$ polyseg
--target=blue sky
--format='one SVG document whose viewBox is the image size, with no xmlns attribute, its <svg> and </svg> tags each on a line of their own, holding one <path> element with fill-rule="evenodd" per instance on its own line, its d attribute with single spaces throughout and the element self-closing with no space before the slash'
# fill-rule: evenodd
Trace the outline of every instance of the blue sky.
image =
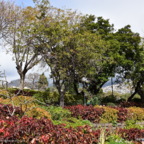
<svg viewBox="0 0 144 144">
<path fill-rule="evenodd" d="M 52 6 L 64 9 L 68 8 L 69 9 L 76 10 L 84 14 L 93 14 L 96 16 L 101 16 L 106 19 L 109 19 L 111 24 L 112 22 L 117 30 L 118 29 L 125 26 L 125 25 L 130 24 L 133 31 L 136 32 L 140 33 L 141 36 L 144 37 L 144 0 L 50 0 L 50 3 Z M 8 55 L 7 56 L 4 52 L 0 52 L 0 65 L 1 65 L 0 69 L 6 71 L 8 81 L 18 78 L 19 78 L 19 76 L 15 68 L 15 64 L 12 60 L 12 56 Z M 33 3 L 32 0 L 14 0 L 18 5 L 29 6 L 31 5 L 32 7 Z M 35 68 L 32 72 L 36 70 L 37 72 L 37 68 Z M 40 71 L 41 73 L 41 69 L 39 69 Z"/>
</svg>

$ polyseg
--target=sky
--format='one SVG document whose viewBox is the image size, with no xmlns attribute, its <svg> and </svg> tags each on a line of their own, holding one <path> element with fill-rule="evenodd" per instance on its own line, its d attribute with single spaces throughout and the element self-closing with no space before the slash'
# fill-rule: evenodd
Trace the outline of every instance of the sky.
<svg viewBox="0 0 144 144">
<path fill-rule="evenodd" d="M 58 8 L 67 9 L 71 9 L 80 13 L 85 14 L 92 14 L 96 16 L 96 17 L 101 16 L 106 19 L 110 19 L 109 20 L 112 25 L 113 23 L 116 30 L 123 27 L 128 24 L 132 26 L 131 27 L 132 31 L 140 33 L 141 37 L 144 37 L 144 0 L 49 0 L 51 5 Z M 14 61 L 12 61 L 12 55 L 7 54 L 7 56 L 5 53 L 3 49 L 3 53 L 1 50 L 0 53 L 0 66 L 1 64 L 0 70 L 5 70 L 8 82 L 9 81 L 20 78 L 16 70 Z M 32 0 L 15 0 L 15 3 L 19 5 L 26 6 L 33 6 L 33 4 Z M 41 68 L 34 68 L 31 72 L 39 72 L 45 71 Z"/>
</svg>

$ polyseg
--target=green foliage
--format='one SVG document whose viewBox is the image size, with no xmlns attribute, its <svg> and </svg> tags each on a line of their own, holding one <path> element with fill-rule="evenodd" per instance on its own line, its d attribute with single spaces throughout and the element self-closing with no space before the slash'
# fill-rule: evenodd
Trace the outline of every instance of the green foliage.
<svg viewBox="0 0 144 144">
<path fill-rule="evenodd" d="M 115 103 L 117 102 L 117 100 L 116 96 L 112 95 L 108 95 L 110 96 L 107 96 L 102 99 L 102 103 L 106 103 L 110 102 Z"/>
<path fill-rule="evenodd" d="M 113 135 L 108 136 L 105 144 L 134 144 L 132 142 L 128 141 L 124 140 L 126 139 L 121 138 L 121 136 L 116 134 L 111 134 Z"/>
<path fill-rule="evenodd" d="M 118 116 L 117 114 L 118 112 L 119 111 L 113 108 L 107 107 L 102 106 L 104 107 L 98 106 L 94 106 L 97 108 L 103 108 L 104 109 L 104 113 L 102 115 L 100 119 L 100 123 L 113 123 L 117 122 Z"/>
<path fill-rule="evenodd" d="M 109 102 L 106 104 L 107 106 L 116 107 L 116 104 L 111 102 Z"/>
<path fill-rule="evenodd" d="M 127 108 L 129 112 L 129 119 L 131 119 L 135 121 L 143 121 L 144 119 L 144 108 L 134 107 L 131 107 Z"/>
<path fill-rule="evenodd" d="M 39 78 L 38 83 L 38 89 L 41 90 L 45 90 L 48 86 L 48 82 L 47 77 L 43 74 L 45 73 L 42 73 Z"/>
<path fill-rule="evenodd" d="M 91 122 L 87 120 L 77 119 L 73 117 L 69 117 L 71 118 L 65 118 L 61 120 L 58 121 L 54 120 L 53 121 L 54 124 L 57 125 L 61 124 L 65 124 L 65 126 L 66 128 L 71 127 L 75 128 L 79 126 L 86 126 L 87 125 L 92 126 L 92 123 Z"/>
<path fill-rule="evenodd" d="M 41 108 L 37 107 L 36 107 L 34 108 L 33 108 L 28 111 L 27 111 L 26 115 L 29 117 L 37 118 L 38 119 L 44 118 L 51 119 L 51 116 L 48 111 L 45 110 Z"/>
<path fill-rule="evenodd" d="M 71 94 L 70 92 L 66 92 L 65 95 L 65 104 L 68 105 L 74 105 L 83 104 L 83 96 L 81 95 L 77 95 L 74 93 Z"/>
<path fill-rule="evenodd" d="M 61 107 L 51 106 L 45 107 L 47 106 L 43 106 L 40 108 L 42 108 L 49 112 L 51 115 L 52 120 L 61 120 L 65 118 L 70 118 L 71 116 L 71 112 L 68 110 Z"/>
<path fill-rule="evenodd" d="M 127 129 L 135 128 L 139 129 L 143 129 L 143 126 L 142 126 L 138 124 L 136 124 L 136 121 L 132 119 L 130 120 L 128 120 L 124 123 L 126 124 L 124 128 Z"/>
<path fill-rule="evenodd" d="M 34 96 L 35 99 L 39 101 L 36 102 L 39 104 L 43 104 L 41 103 L 46 104 L 53 104 L 58 103 L 59 95 L 56 91 L 51 92 L 49 88 L 48 88 L 44 91 L 38 91 Z"/>
</svg>

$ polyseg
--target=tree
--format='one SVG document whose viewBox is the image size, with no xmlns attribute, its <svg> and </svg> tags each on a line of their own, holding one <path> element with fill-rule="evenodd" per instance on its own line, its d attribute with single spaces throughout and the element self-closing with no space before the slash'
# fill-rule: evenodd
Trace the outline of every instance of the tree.
<svg viewBox="0 0 144 144">
<path fill-rule="evenodd" d="M 5 39 L 9 34 L 9 29 L 13 24 L 14 23 L 13 19 L 15 15 L 14 16 L 14 11 L 18 10 L 18 7 L 15 6 L 14 3 L 10 2 L 11 1 L 0 0 L 0 38 L 1 38 Z"/>
<path fill-rule="evenodd" d="M 26 78 L 27 80 L 27 81 L 26 85 L 32 89 L 38 89 L 38 82 L 40 75 L 41 74 L 35 73 L 29 73 Z"/>
<path fill-rule="evenodd" d="M 102 49 L 103 51 L 103 55 L 102 53 L 101 58 L 104 60 L 100 60 L 102 64 L 99 67 L 98 71 L 92 74 L 87 76 L 87 80 L 90 82 L 87 85 L 88 88 L 87 89 L 94 95 L 98 94 L 98 93 L 103 85 L 107 82 L 109 77 L 113 77 L 115 74 L 115 69 L 117 65 L 117 58 L 118 60 L 120 56 L 119 54 L 119 50 L 120 48 L 119 43 L 114 37 L 114 25 L 112 24 L 110 24 L 109 20 L 106 19 L 106 20 L 101 17 L 97 17 L 97 18 L 93 15 L 86 15 L 81 23 L 81 28 L 80 26 L 81 31 L 85 31 L 86 30 L 96 35 L 99 35 L 103 41 L 103 45 L 107 45 L 107 50 Z M 93 67 L 92 65 L 91 67 Z"/>
<path fill-rule="evenodd" d="M 14 20 L 13 26 L 10 27 L 9 30 L 10 31 L 9 36 L 6 40 L 11 47 L 10 50 L 14 55 L 14 57 L 13 57 L 16 63 L 16 68 L 18 73 L 20 77 L 20 90 L 23 90 L 24 86 L 25 77 L 28 71 L 40 62 L 42 58 L 37 48 L 38 44 L 38 42 L 36 39 L 37 35 L 36 30 L 38 29 L 39 23 L 39 22 L 36 16 L 37 15 L 37 11 L 36 9 L 31 7 L 26 7 L 28 8 L 20 9 L 19 11 L 15 11 L 15 16 L 13 22 Z"/>
<path fill-rule="evenodd" d="M 143 45 L 140 44 L 141 40 L 141 39 L 138 33 L 136 33 L 132 32 L 130 25 L 128 25 L 123 28 L 119 29 L 115 34 L 115 38 L 119 41 L 120 45 L 120 49 L 119 53 L 121 56 L 121 57 L 118 61 L 117 73 L 119 73 L 124 79 L 125 80 L 130 80 L 130 82 L 132 82 L 134 89 L 134 93 L 130 96 L 128 100 L 130 101 L 137 92 L 141 97 L 141 98 L 144 102 L 144 94 L 142 88 L 144 80 L 143 79 L 143 64 L 144 60 L 143 57 L 144 54 Z"/>
<path fill-rule="evenodd" d="M 53 78 L 53 82 L 56 87 L 58 91 L 60 96 L 60 101 L 59 99 L 60 106 L 64 106 L 64 96 L 67 90 L 68 86 L 69 78 L 66 76 L 67 70 L 66 66 L 70 64 L 66 62 L 68 62 L 65 58 L 65 57 L 67 54 L 65 50 L 64 43 L 70 38 L 68 37 L 72 34 L 72 30 L 77 27 L 76 26 L 75 24 L 78 19 L 78 17 L 75 12 L 73 12 L 66 10 L 66 11 L 51 7 L 50 7 L 44 11 L 40 9 L 44 15 L 41 15 L 40 19 L 42 24 L 43 24 L 42 28 L 40 32 L 41 35 L 40 36 L 38 39 L 40 44 L 41 50 L 42 51 L 40 51 L 47 65 L 50 67 L 51 71 L 51 77 Z M 74 17 L 76 18 L 77 16 L 77 19 L 74 19 Z M 67 82 L 67 87 L 66 85 Z"/>
<path fill-rule="evenodd" d="M 44 74 L 45 73 L 42 73 L 39 78 L 38 83 L 38 89 L 40 90 L 44 90 L 48 87 L 48 83 L 47 78 Z"/>
</svg>

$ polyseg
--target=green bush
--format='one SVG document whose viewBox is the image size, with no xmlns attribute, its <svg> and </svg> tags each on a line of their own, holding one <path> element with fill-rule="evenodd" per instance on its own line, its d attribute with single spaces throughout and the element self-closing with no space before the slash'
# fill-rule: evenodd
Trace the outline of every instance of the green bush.
<svg viewBox="0 0 144 144">
<path fill-rule="evenodd" d="M 65 105 L 74 105 L 83 104 L 83 96 L 81 95 L 72 94 L 68 92 L 65 94 Z"/>
<path fill-rule="evenodd" d="M 100 119 L 100 123 L 113 123 L 117 122 L 118 114 L 117 116 L 118 110 L 115 109 L 110 107 L 100 106 L 94 106 L 97 108 L 103 108 L 104 109 L 104 113 L 102 115 Z"/>
<path fill-rule="evenodd" d="M 139 129 L 143 129 L 143 126 L 142 126 L 138 124 L 137 125 L 135 120 L 128 120 L 124 123 L 126 124 L 124 128 L 127 129 L 135 128 Z"/>
<path fill-rule="evenodd" d="M 108 136 L 105 144 L 134 144 L 132 142 L 128 141 L 125 140 L 118 135 L 117 134 L 113 134 L 109 136 Z"/>
<path fill-rule="evenodd" d="M 47 107 L 45 106 L 40 107 L 42 108 L 49 112 L 51 115 L 52 120 L 62 120 L 62 119 L 71 117 L 71 112 L 67 109 L 61 108 L 63 107 L 49 106 Z"/>
<path fill-rule="evenodd" d="M 131 119 L 135 121 L 143 121 L 144 119 L 144 108 L 136 107 L 131 107 L 127 108 L 129 112 L 129 116 L 128 119 L 131 120 Z"/>
<path fill-rule="evenodd" d="M 50 92 L 50 89 L 49 88 L 44 91 L 38 91 L 34 96 L 35 99 L 37 100 L 38 104 L 43 104 L 41 103 L 48 104 L 53 104 L 58 103 L 59 95 L 58 93 L 54 91 L 55 92 Z"/>
<path fill-rule="evenodd" d="M 66 128 L 71 127 L 75 128 L 79 126 L 83 126 L 87 125 L 92 126 L 92 123 L 91 122 L 87 120 L 77 119 L 73 117 L 69 117 L 71 118 L 66 118 L 62 120 L 57 121 L 55 120 L 52 122 L 56 125 L 62 124 L 66 124 L 65 125 Z"/>
</svg>

